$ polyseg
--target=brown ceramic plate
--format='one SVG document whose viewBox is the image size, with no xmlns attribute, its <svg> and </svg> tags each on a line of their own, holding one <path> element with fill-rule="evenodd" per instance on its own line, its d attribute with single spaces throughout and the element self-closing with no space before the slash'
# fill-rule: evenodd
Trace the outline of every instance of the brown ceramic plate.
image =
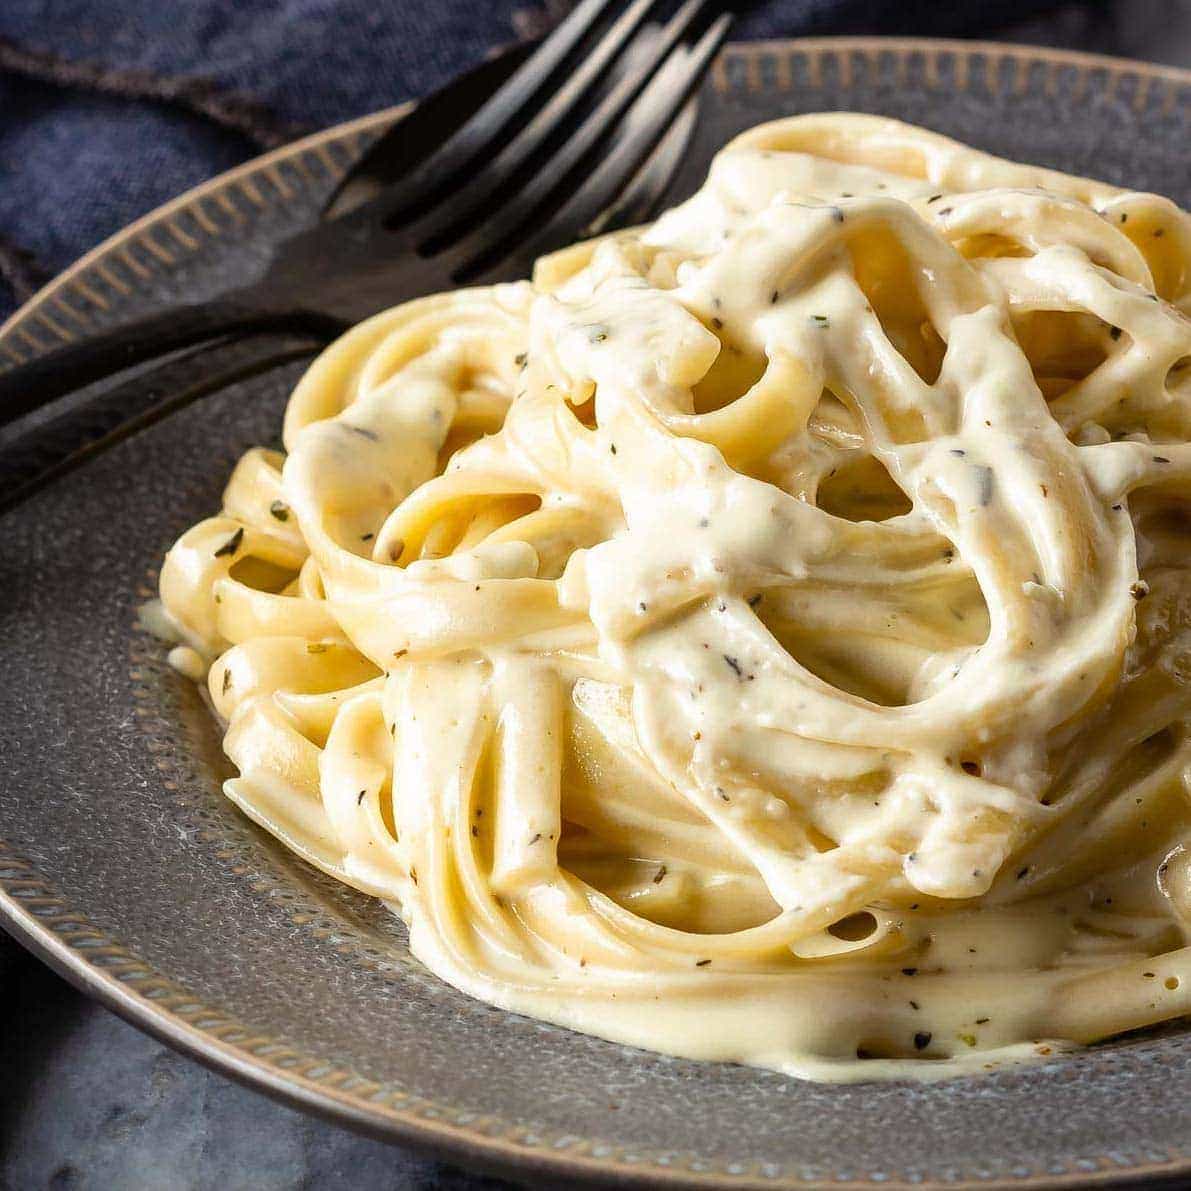
<svg viewBox="0 0 1191 1191">
<path fill-rule="evenodd" d="M 185 410 L 92 463 L 0 521 L 0 906 L 5 926 L 66 976 L 132 1021 L 207 1063 L 284 1098 L 386 1137 L 434 1148 L 459 1160 L 553 1183 L 616 1181 L 621 1186 L 833 1186 L 1082 1185 L 1127 1178 L 1191 1180 L 1191 1036 L 1177 1028 L 1124 1039 L 1048 1065 L 931 1085 L 818 1086 L 732 1065 L 699 1065 L 621 1047 L 491 1009 L 446 987 L 409 958 L 401 925 L 380 907 L 310 870 L 243 819 L 218 790 L 228 768 L 196 689 L 165 666 L 162 647 L 136 628 L 136 607 L 153 592 L 159 558 L 183 528 L 213 509 L 234 460 L 249 445 L 276 440 L 284 402 L 301 366 L 291 365 Z M 845 39 L 728 46 L 706 89 L 699 130 L 679 188 L 692 188 L 718 144 L 756 121 L 809 110 L 852 109 L 900 116 L 1004 155 L 1161 192 L 1191 206 L 1191 73 L 1087 56 L 986 44 Z M 308 217 L 354 155 L 395 117 L 388 111 L 314 136 L 221 177 L 137 222 L 66 272 L 0 329 L 0 367 L 178 296 L 196 297 L 236 281 L 263 247 Z"/>
</svg>

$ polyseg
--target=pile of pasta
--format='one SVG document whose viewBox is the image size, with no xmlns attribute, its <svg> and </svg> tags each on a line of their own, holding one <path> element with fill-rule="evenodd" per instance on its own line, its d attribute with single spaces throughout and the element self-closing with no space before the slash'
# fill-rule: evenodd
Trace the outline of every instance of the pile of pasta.
<svg viewBox="0 0 1191 1191">
<path fill-rule="evenodd" d="M 284 452 L 249 450 L 230 477 L 221 514 L 190 529 L 165 558 L 160 595 L 180 635 L 202 657 L 236 777 L 226 795 L 309 863 L 400 910 L 415 955 L 447 982 L 490 1003 L 622 1042 L 689 1057 L 743 1061 L 823 1080 L 948 1073 L 1027 1059 L 1181 1015 L 1191 1004 L 1191 868 L 1186 861 L 1191 582 L 1191 220 L 1169 200 L 993 158 L 921 129 L 872 116 L 829 114 L 779 120 L 744 133 L 720 152 L 701 191 L 650 226 L 584 243 L 539 261 L 533 281 L 429 297 L 377 315 L 332 344 L 300 381 L 285 413 Z"/>
</svg>

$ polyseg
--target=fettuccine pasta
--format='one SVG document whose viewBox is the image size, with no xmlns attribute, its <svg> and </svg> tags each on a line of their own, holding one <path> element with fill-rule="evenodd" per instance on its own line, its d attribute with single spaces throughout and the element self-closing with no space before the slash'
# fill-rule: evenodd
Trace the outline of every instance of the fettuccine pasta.
<svg viewBox="0 0 1191 1191">
<path fill-rule="evenodd" d="M 701 191 L 648 227 L 578 245 L 540 261 L 533 281 L 429 297 L 374 316 L 333 344 L 301 379 L 285 414 L 284 453 L 252 449 L 233 471 L 220 514 L 190 529 L 166 556 L 160 590 L 185 666 L 204 671 L 237 776 L 225 790 L 242 811 L 319 869 L 394 906 L 408 924 L 412 953 L 447 982 L 494 1005 L 672 1055 L 753 1063 L 820 1080 L 945 1074 L 1033 1058 L 1176 1017 L 1191 1007 L 1188 714 L 1191 709 L 1191 220 L 1167 199 L 1003 161 L 892 120 L 832 113 L 779 120 L 739 136 L 719 154 Z"/>
</svg>

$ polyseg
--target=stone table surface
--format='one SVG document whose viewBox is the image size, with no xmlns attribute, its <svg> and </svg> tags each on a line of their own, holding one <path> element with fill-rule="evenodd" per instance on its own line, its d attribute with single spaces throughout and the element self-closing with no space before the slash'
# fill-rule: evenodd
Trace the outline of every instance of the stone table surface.
<svg viewBox="0 0 1191 1191">
<path fill-rule="evenodd" d="M 0 933 L 0 1191 L 48 1188 L 57 1191 L 189 1191 L 255 1189 L 354 1191 L 502 1191 L 509 1183 L 468 1173 L 406 1149 L 371 1140 L 272 1101 L 206 1069 L 148 1037 L 77 992 Z M 1049 16 L 1003 30 L 1002 39 L 1096 51 L 1191 67 L 1191 0 L 1118 0 L 1103 5 L 1070 3 Z"/>
</svg>

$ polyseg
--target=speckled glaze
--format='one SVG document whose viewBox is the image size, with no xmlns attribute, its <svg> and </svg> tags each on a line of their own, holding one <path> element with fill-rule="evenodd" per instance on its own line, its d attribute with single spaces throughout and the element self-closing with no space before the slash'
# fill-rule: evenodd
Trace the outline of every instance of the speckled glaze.
<svg viewBox="0 0 1191 1191">
<path fill-rule="evenodd" d="M 1136 1036 L 1046 1066 L 930 1085 L 817 1086 L 730 1065 L 700 1065 L 632 1050 L 497 1011 L 446 988 L 409 957 L 401 925 L 380 907 L 305 866 L 241 817 L 218 791 L 228 768 L 197 690 L 167 667 L 161 645 L 136 627 L 136 607 L 153 593 L 158 559 L 181 530 L 214 508 L 234 459 L 251 444 L 276 441 L 284 400 L 302 367 L 294 364 L 190 408 L 109 453 L 0 521 L 0 912 L 5 926 L 63 973 L 129 1019 L 206 1062 L 275 1094 L 384 1136 L 433 1148 L 466 1162 L 556 1186 L 587 1182 L 661 1186 L 1069 1186 L 1143 1177 L 1184 1185 L 1191 1179 L 1191 1035 L 1176 1029 Z M 1168 69 L 1026 48 L 960 43 L 835 39 L 727 47 L 706 89 L 701 123 L 678 189 L 691 190 L 716 147 L 739 129 L 781 114 L 837 108 L 893 114 L 1005 155 L 1161 192 L 1191 206 L 1191 74 Z M 240 277 L 269 243 L 306 219 L 360 147 L 395 117 L 391 110 L 288 147 L 179 198 L 87 256 L 0 328 L 0 368 L 169 298 L 203 296 Z"/>
</svg>

